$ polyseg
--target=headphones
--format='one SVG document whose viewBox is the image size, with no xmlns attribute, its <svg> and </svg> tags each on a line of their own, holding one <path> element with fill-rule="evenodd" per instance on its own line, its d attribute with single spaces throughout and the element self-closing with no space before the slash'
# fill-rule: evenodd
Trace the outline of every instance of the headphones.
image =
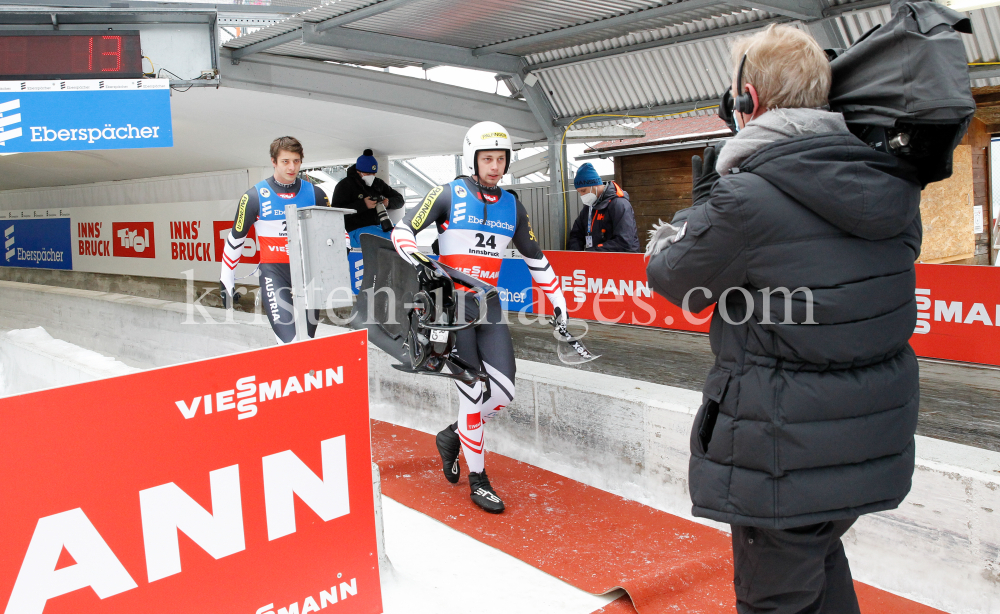
<svg viewBox="0 0 1000 614">
<path fill-rule="evenodd" d="M 739 66 L 737 77 L 737 89 L 739 94 L 733 97 L 733 110 L 748 115 L 753 115 L 757 105 L 752 94 L 747 91 L 743 91 L 742 82 L 742 75 L 747 58 L 747 54 L 744 54 Z"/>
</svg>

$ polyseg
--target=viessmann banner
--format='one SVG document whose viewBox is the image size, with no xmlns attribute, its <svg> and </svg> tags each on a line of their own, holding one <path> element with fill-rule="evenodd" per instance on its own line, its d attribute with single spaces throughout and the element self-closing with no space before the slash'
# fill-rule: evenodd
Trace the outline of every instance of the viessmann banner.
<svg viewBox="0 0 1000 614">
<path fill-rule="evenodd" d="M 373 614 L 382 613 L 371 474 L 366 334 L 353 333 L 1 399 L 0 486 L 6 504 L 0 507 L 0 600 L 6 614 L 172 614 L 190 612 L 239 614 L 330 613 Z"/>
<path fill-rule="evenodd" d="M 72 151 L 169 147 L 173 146 L 169 83 L 166 79 L 109 80 L 0 81 L 0 153 Z"/>
<path fill-rule="evenodd" d="M 918 356 L 1000 366 L 1000 267 L 929 264 L 916 264 L 917 326 L 910 342 Z M 571 316 L 598 321 L 689 331 L 708 332 L 712 308 L 698 314 L 689 314 L 652 292 L 647 285 L 644 257 L 640 254 L 602 254 L 555 251 L 545 253 L 561 281 Z M 541 298 L 536 304 L 536 312 L 551 314 L 551 307 L 536 287 L 534 295 Z"/>
</svg>

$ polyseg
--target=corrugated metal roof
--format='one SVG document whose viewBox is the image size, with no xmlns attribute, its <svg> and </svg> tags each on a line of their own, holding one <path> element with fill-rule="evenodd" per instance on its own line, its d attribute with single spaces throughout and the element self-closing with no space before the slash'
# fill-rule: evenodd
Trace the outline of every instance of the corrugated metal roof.
<svg viewBox="0 0 1000 614">
<path fill-rule="evenodd" d="M 729 84 L 729 44 L 735 36 L 779 20 L 804 27 L 800 22 L 762 10 L 740 8 L 726 0 L 707 8 L 700 1 L 685 11 L 584 32 L 570 30 L 545 42 L 530 39 L 532 35 L 563 30 L 578 25 L 688 2 L 684 0 L 514 0 L 489 4 L 459 0 L 413 0 L 386 12 L 355 21 L 344 27 L 474 49 L 499 42 L 524 40 L 523 46 L 511 46 L 503 52 L 522 56 L 539 79 L 558 117 L 572 117 L 605 112 L 639 109 L 716 100 Z M 277 24 L 227 42 L 225 47 L 238 48 L 297 30 L 306 22 L 319 22 L 376 4 L 373 0 L 340 0 L 325 4 Z M 994 7 L 971 12 L 974 34 L 965 38 L 969 63 L 1000 62 L 1000 8 Z M 848 45 L 872 28 L 888 20 L 890 13 L 888 5 L 851 11 L 851 0 L 832 0 L 822 4 L 839 13 L 832 22 Z M 345 50 L 290 42 L 268 51 L 278 54 L 376 66 L 420 65 Z M 1000 84 L 1000 78 L 975 80 L 977 86 Z"/>
<path fill-rule="evenodd" d="M 646 108 L 685 102 L 716 100 L 729 85 L 728 54 L 730 36 L 713 38 L 657 48 L 537 71 L 536 73 L 549 95 L 550 101 L 559 116 L 568 117 L 626 109 Z"/>
<path fill-rule="evenodd" d="M 373 0 L 335 0 L 331 2 L 322 2 L 319 6 L 304 12 L 300 13 L 280 22 L 245 35 L 230 40 L 223 46 L 232 49 L 237 49 L 300 29 L 303 23 L 320 21 L 344 14 L 377 3 Z"/>
<path fill-rule="evenodd" d="M 604 51 L 623 50 L 636 45 L 647 44 L 657 41 L 663 44 L 670 44 L 673 38 L 696 35 L 712 31 L 759 22 L 763 25 L 774 19 L 768 12 L 757 10 L 738 10 L 725 14 L 633 32 L 626 35 L 591 42 L 584 44 L 560 48 L 538 53 L 530 53 L 525 58 L 529 65 L 536 65 Z"/>
<path fill-rule="evenodd" d="M 389 12 L 353 23 L 350 27 L 376 32 L 473 48 L 519 39 L 625 15 L 641 15 L 643 11 L 669 5 L 681 5 L 685 3 L 647 0 L 592 0 L 584 2 L 577 0 L 511 0 L 491 6 L 485 11 L 483 3 L 448 0 L 420 0 Z M 535 42 L 529 39 L 522 45 L 506 49 L 504 53 L 523 55 L 566 46 L 584 44 L 630 33 L 690 22 L 742 10 L 721 0 L 717 5 L 710 7 L 701 6 L 666 16 L 656 16 L 622 25 L 596 29 L 583 33 L 569 33 L 555 41 Z"/>
</svg>

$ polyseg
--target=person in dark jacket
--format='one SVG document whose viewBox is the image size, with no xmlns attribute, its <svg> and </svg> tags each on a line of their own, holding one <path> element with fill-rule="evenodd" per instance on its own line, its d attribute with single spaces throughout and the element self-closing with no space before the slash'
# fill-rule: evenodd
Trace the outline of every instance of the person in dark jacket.
<svg viewBox="0 0 1000 614">
<path fill-rule="evenodd" d="M 387 210 L 401 209 L 404 205 L 404 197 L 375 175 L 378 169 L 377 161 L 373 156 L 372 150 L 366 149 L 353 165 L 347 169 L 347 176 L 336 185 L 333 193 L 331 207 L 353 209 L 357 213 L 344 215 L 345 229 L 349 234 L 352 247 L 360 247 L 359 238 L 361 234 L 375 234 L 389 239 L 392 227 L 386 214 L 384 225 L 379 216 Z"/>
<path fill-rule="evenodd" d="M 787 26 L 775 26 L 733 44 L 733 67 L 743 66 L 741 75 L 735 75 L 733 92 L 749 95 L 737 120 L 742 129 L 716 153 L 711 147 L 694 161 L 694 205 L 652 232 L 647 273 L 652 289 L 694 314 L 714 305 L 709 338 L 717 360 L 708 375 L 692 430 L 689 486 L 694 515 L 731 524 L 738 612 L 858 614 L 859 610 L 841 538 L 860 515 L 896 508 L 910 490 L 914 464 L 914 436 L 919 407 L 918 363 L 908 342 L 916 323 L 914 264 L 921 246 L 920 189 L 911 164 L 872 149 L 849 132 L 841 115 L 822 110 L 830 88 L 830 71 L 824 52 L 807 33 Z"/>
<path fill-rule="evenodd" d="M 581 202 L 585 205 L 574 224 L 568 242 L 568 249 L 572 251 L 631 252 L 640 251 L 633 209 L 626 192 L 614 181 L 605 184 L 591 163 L 585 163 L 578 170 L 574 179 L 574 186 L 580 195 Z"/>
</svg>

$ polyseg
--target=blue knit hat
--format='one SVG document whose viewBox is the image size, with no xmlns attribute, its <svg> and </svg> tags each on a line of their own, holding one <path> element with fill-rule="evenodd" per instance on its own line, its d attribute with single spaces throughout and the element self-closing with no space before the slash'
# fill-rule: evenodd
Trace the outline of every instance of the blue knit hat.
<svg viewBox="0 0 1000 614">
<path fill-rule="evenodd" d="M 360 172 L 369 173 L 373 173 L 377 172 L 378 166 L 377 160 L 373 155 L 373 151 L 370 149 L 365 149 L 362 156 L 358 157 L 356 163 L 356 170 Z"/>
<path fill-rule="evenodd" d="M 588 162 L 579 167 L 575 175 L 574 182 L 574 187 L 577 188 L 603 185 L 603 181 L 592 164 Z"/>
</svg>

